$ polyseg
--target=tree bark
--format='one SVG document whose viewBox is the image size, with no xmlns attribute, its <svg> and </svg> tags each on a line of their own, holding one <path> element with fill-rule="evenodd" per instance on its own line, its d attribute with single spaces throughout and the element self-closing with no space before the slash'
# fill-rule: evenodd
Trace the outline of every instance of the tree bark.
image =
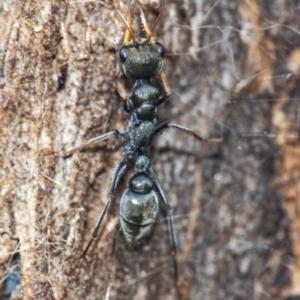
<svg viewBox="0 0 300 300">
<path fill-rule="evenodd" d="M 300 4 L 294 1 L 194 1 L 168 0 L 163 17 L 154 38 L 165 46 L 164 70 L 172 89 L 172 98 L 159 108 L 158 123 L 169 121 L 188 127 L 204 137 L 222 137 L 222 143 L 200 143 L 191 137 L 171 130 L 155 139 L 149 153 L 173 211 L 178 243 L 178 279 L 175 279 L 165 214 L 161 214 L 150 237 L 137 249 L 129 249 L 118 227 L 119 202 L 132 171 L 123 178 L 97 238 L 85 258 L 81 256 L 90 238 L 94 224 L 105 203 L 114 166 L 121 160 L 124 143 L 111 139 L 65 158 L 57 155 L 113 128 L 125 129 L 129 116 L 118 109 L 121 101 L 116 88 L 118 74 L 118 49 L 123 37 L 124 27 L 118 18 L 111 2 L 8 0 L 1 4 L 1 47 L 0 84 L 1 90 L 0 127 L 0 298 L 27 299 L 246 299 L 296 299 L 300 297 L 299 180 L 300 176 L 298 139 L 300 50 L 299 46 Z M 20 285 L 7 292 L 7 279 L 12 274 L 13 254 L 19 252 Z M 154 24 L 159 12 L 159 2 L 151 0 L 138 2 L 144 7 L 148 24 Z M 119 0 L 119 5 L 124 16 L 130 3 Z M 134 22 L 138 25 L 137 10 L 133 9 Z"/>
</svg>

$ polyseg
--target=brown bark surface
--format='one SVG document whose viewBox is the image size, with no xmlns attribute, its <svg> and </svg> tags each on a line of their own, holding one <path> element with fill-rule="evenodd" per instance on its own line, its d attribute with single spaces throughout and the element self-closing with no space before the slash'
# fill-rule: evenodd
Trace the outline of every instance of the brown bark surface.
<svg viewBox="0 0 300 300">
<path fill-rule="evenodd" d="M 299 139 L 300 2 L 291 0 L 257 1 L 168 0 L 163 18 L 154 38 L 165 46 L 164 69 L 172 89 L 172 98 L 159 108 L 158 123 L 168 120 L 192 129 L 204 137 L 223 137 L 221 144 L 200 143 L 189 136 L 170 130 L 154 140 L 150 153 L 154 165 L 173 211 L 178 241 L 178 281 L 175 280 L 165 215 L 160 214 L 152 234 L 139 249 L 131 249 L 126 246 L 118 225 L 119 202 L 132 171 L 123 178 L 99 235 L 85 259 L 81 254 L 90 238 L 93 226 L 104 205 L 114 167 L 120 161 L 124 143 L 112 139 L 66 158 L 54 156 L 53 151 L 63 151 L 114 128 L 121 130 L 127 126 L 128 115 L 118 109 L 121 99 L 116 89 L 118 58 L 117 52 L 123 38 L 124 28 L 118 19 L 110 1 L 20 1 L 8 0 L 0 3 L 0 89 L 0 299 L 7 299 L 7 282 L 13 272 L 13 254 L 18 252 L 21 284 L 12 293 L 12 299 L 191 299 L 195 300 L 226 299 L 297 299 L 300 295 L 300 247 L 299 198 L 300 160 Z M 158 1 L 138 1 L 144 8 L 148 22 L 153 25 L 159 12 Z M 130 3 L 119 0 L 124 15 Z"/>
</svg>

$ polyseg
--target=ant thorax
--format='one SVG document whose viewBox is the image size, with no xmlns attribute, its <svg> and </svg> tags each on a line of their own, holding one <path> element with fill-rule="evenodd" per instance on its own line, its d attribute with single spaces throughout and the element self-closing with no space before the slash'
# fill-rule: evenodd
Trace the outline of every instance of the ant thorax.
<svg viewBox="0 0 300 300">
<path fill-rule="evenodd" d="M 159 104 L 160 95 L 158 89 L 151 82 L 149 78 L 144 78 L 146 79 L 141 79 L 136 81 L 127 102 L 127 106 L 130 113 L 135 113 L 136 117 L 140 120 L 145 121 L 154 121 L 156 117 L 157 113 L 157 108 Z"/>
</svg>

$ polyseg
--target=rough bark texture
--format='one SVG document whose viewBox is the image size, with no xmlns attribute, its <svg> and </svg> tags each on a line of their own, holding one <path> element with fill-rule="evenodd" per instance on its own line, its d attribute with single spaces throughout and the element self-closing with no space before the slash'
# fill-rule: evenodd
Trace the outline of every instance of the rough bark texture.
<svg viewBox="0 0 300 300">
<path fill-rule="evenodd" d="M 110 2 L 7 0 L 0 4 L 1 13 L 0 116 L 0 267 L 0 299 L 8 298 L 7 282 L 12 273 L 12 253 L 19 252 L 21 286 L 16 286 L 11 297 L 15 299 L 200 299 L 297 299 L 300 295 L 300 241 L 299 204 L 300 154 L 298 136 L 299 125 L 300 1 L 284 0 L 265 1 L 199 0 L 168 0 L 165 13 L 155 37 L 164 45 L 166 54 L 164 68 L 172 89 L 172 99 L 159 108 L 159 121 L 169 120 L 192 129 L 204 137 L 224 137 L 221 144 L 201 144 L 190 137 L 171 130 L 155 140 L 150 152 L 154 165 L 173 210 L 178 242 L 179 277 L 175 283 L 172 259 L 169 254 L 168 228 L 163 213 L 157 221 L 153 233 L 140 249 L 128 249 L 118 227 L 119 200 L 131 172 L 123 179 L 105 220 L 101 235 L 92 246 L 86 258 L 82 258 L 82 252 L 90 237 L 93 226 L 104 204 L 114 166 L 120 161 L 123 143 L 112 139 L 68 158 L 56 157 L 53 152 L 71 148 L 90 138 L 114 128 L 123 129 L 129 116 L 119 110 L 120 98 L 116 90 L 117 50 L 124 30 Z M 153 24 L 158 14 L 158 1 L 140 1 L 145 10 L 148 23 Z M 120 0 L 120 6 L 124 15 L 128 4 Z M 69 49 L 70 55 L 67 65 L 65 59 Z"/>
</svg>

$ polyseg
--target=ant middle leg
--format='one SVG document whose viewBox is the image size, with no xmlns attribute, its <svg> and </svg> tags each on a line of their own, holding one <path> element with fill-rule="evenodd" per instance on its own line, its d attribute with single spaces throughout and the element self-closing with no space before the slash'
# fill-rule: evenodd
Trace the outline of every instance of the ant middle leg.
<svg viewBox="0 0 300 300">
<path fill-rule="evenodd" d="M 161 135 L 164 131 L 165 129 L 172 128 L 176 130 L 192 136 L 198 140 L 200 141 L 207 142 L 213 142 L 218 143 L 222 142 L 222 138 L 208 138 L 210 139 L 203 138 L 193 131 L 185 127 L 175 124 L 168 122 L 163 124 L 156 129 L 155 130 L 155 135 Z"/>
<path fill-rule="evenodd" d="M 125 133 L 120 133 L 118 130 L 114 129 L 104 134 L 93 138 L 89 140 L 85 143 L 72 149 L 67 151 L 63 151 L 56 154 L 58 156 L 67 157 L 75 153 L 75 152 L 83 150 L 88 148 L 112 136 L 113 136 L 117 139 L 128 139 L 128 135 L 125 131 Z"/>
</svg>

